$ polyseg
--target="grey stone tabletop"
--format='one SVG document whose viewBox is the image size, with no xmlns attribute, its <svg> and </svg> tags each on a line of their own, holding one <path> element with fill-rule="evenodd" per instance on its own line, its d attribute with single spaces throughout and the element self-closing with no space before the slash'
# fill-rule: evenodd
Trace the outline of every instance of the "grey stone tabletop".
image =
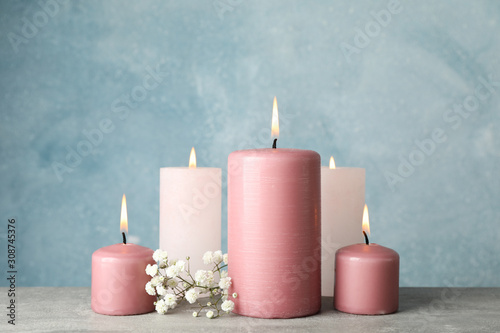
<svg viewBox="0 0 500 333">
<path fill-rule="evenodd" d="M 457 332 L 500 332 L 500 288 L 400 288 L 399 311 L 391 315 L 369 316 L 352 315 L 336 311 L 333 307 L 333 298 L 322 297 L 322 309 L 317 315 L 293 319 L 255 319 L 232 314 L 211 320 L 205 317 L 192 318 L 192 307 L 185 302 L 165 315 L 160 315 L 155 312 L 143 315 L 127 316 L 107 316 L 94 313 L 90 307 L 90 288 L 58 287 L 17 287 L 15 315 L 15 325 L 8 324 L 7 293 L 9 288 L 1 287 L 0 291 L 4 296 L 2 319 L 0 325 L 0 332 L 159 332 L 198 332 L 203 331 L 226 332 L 257 332 L 261 333 L 274 331 L 287 332 Z"/>
</svg>

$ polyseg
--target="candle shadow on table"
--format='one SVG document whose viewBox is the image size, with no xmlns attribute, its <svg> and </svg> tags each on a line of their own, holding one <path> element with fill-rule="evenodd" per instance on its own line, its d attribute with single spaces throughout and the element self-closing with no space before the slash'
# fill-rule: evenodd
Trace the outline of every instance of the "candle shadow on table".
<svg viewBox="0 0 500 333">
<path fill-rule="evenodd" d="M 326 312 L 337 311 L 334 309 L 333 298 L 334 297 L 329 297 L 323 296 L 321 298 L 321 311 L 319 312 Z"/>
</svg>

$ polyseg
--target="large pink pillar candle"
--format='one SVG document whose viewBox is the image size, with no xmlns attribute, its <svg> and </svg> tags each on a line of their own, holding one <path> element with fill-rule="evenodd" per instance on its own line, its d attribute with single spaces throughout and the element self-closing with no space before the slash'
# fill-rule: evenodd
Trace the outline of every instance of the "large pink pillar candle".
<svg viewBox="0 0 500 333">
<path fill-rule="evenodd" d="M 148 295 L 145 290 L 145 285 L 150 279 L 145 270 L 147 264 L 156 264 L 152 258 L 153 250 L 145 247 L 133 244 L 116 244 L 99 249 L 93 253 L 92 258 L 91 301 L 91 307 L 94 312 L 107 315 L 131 315 L 152 312 L 155 308 L 154 304 L 156 297 Z"/>
<path fill-rule="evenodd" d="M 168 167 L 160 169 L 160 213 L 159 248 L 168 252 L 169 258 L 185 260 L 186 256 L 190 256 L 190 270 L 193 275 L 199 270 L 209 268 L 203 263 L 202 256 L 207 251 L 215 251 L 221 249 L 221 168 L 195 167 Z"/>
<path fill-rule="evenodd" d="M 345 246 L 358 243 L 362 241 L 362 226 L 361 222 L 365 203 L 365 169 L 347 167 L 335 168 L 334 164 L 329 167 L 323 166 L 321 170 L 322 234 L 322 296 L 333 296 L 334 292 L 334 282 L 335 254 L 338 249 Z"/>
<path fill-rule="evenodd" d="M 334 305 L 337 310 L 344 312 L 356 314 L 366 314 L 370 315 L 385 314 L 396 312 L 398 308 L 399 290 L 399 257 L 398 253 L 391 249 L 376 244 L 370 243 L 369 245 L 363 244 L 356 244 L 344 247 L 338 250 L 336 254 L 335 287 Z"/>
<path fill-rule="evenodd" d="M 232 279 L 232 291 L 237 293 L 234 312 L 246 316 L 265 318 L 291 318 L 315 314 L 320 310 L 321 300 L 321 251 L 320 247 L 321 227 L 320 155 L 313 151 L 292 149 L 259 149 L 253 150 L 236 151 L 230 154 L 228 164 L 228 233 L 229 275 Z"/>
</svg>

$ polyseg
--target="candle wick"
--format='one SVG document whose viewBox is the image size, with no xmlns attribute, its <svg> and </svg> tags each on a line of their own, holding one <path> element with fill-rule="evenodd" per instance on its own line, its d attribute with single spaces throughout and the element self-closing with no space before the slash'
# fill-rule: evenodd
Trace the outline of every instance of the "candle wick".
<svg viewBox="0 0 500 333">
<path fill-rule="evenodd" d="M 277 139 L 278 138 L 275 138 L 272 146 L 273 149 L 276 149 Z"/>
<path fill-rule="evenodd" d="M 369 241 L 368 237 L 365 231 L 363 231 L 364 236 L 366 245 L 369 245 L 370 244 Z"/>
<path fill-rule="evenodd" d="M 126 236 L 124 232 L 122 232 L 123 242 L 123 244 L 127 244 L 126 240 Z"/>
</svg>

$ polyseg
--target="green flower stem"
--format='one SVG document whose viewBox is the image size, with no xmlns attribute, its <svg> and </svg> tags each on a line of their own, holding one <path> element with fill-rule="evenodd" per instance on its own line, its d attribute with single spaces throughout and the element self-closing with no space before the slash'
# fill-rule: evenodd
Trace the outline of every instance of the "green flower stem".
<svg viewBox="0 0 500 333">
<path fill-rule="evenodd" d="M 190 282 L 186 280 L 179 275 L 178 278 L 182 281 L 188 284 L 188 287 L 192 287 L 195 285 Z M 194 278 L 193 280 L 191 276 L 191 278 L 194 282 Z"/>
</svg>

